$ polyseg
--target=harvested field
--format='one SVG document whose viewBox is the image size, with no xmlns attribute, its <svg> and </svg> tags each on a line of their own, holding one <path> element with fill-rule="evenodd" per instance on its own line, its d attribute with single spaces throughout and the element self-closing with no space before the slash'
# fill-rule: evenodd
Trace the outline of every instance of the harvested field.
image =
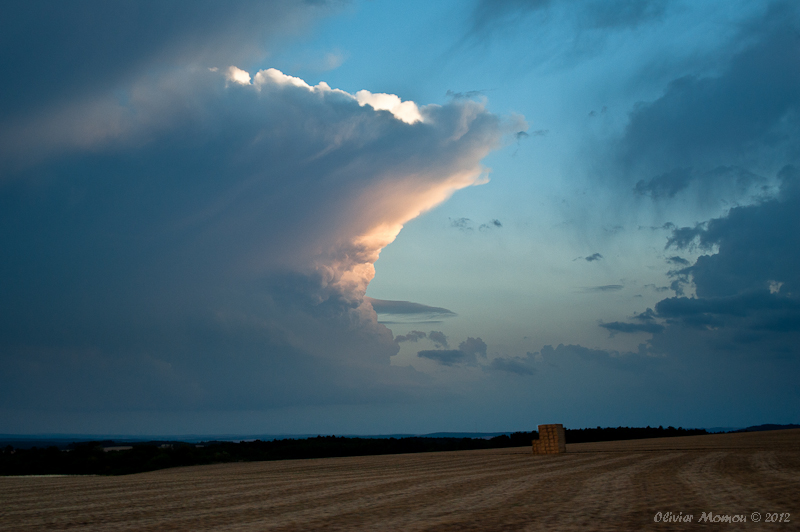
<svg viewBox="0 0 800 532">
<path fill-rule="evenodd" d="M 567 445 L 567 454 L 534 456 L 528 448 L 230 464 L 181 468 L 117 477 L 0 477 L 0 530 L 439 530 L 690 530 L 699 529 L 730 530 L 797 530 L 800 522 L 800 429 L 769 432 L 717 435 Z M 746 515 L 747 523 L 698 523 L 703 512 L 724 515 Z M 653 523 L 656 512 L 693 514 L 693 523 Z M 765 523 L 767 512 L 790 513 L 790 523 Z M 752 523 L 751 513 L 759 512 L 763 522 Z"/>
</svg>

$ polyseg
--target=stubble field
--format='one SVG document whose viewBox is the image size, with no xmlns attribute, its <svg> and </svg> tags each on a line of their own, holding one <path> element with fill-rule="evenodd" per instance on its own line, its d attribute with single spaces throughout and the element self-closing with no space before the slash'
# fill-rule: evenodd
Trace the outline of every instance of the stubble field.
<svg viewBox="0 0 800 532">
<path fill-rule="evenodd" d="M 800 522 L 800 429 L 794 430 L 567 445 L 567 454 L 534 457 L 527 448 L 213 465 L 179 468 L 119 477 L 0 477 L 0 530 L 439 530 L 696 530 L 797 530 Z M 739 524 L 698 522 L 704 511 L 719 515 L 746 515 L 747 522 Z M 693 523 L 654 523 L 656 512 L 693 515 Z M 789 514 L 790 523 L 767 523 L 768 513 Z M 761 515 L 760 523 L 752 522 L 753 511 Z"/>
</svg>

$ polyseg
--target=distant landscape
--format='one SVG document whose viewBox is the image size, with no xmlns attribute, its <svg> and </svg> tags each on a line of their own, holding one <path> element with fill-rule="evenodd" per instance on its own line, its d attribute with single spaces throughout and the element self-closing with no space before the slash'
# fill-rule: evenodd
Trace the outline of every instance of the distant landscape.
<svg viewBox="0 0 800 532">
<path fill-rule="evenodd" d="M 176 467 L 225 463 L 418 453 L 491 449 L 528 446 L 539 436 L 536 431 L 489 436 L 482 434 L 456 433 L 439 433 L 415 436 L 320 436 L 297 438 L 288 437 L 232 441 L 213 440 L 194 442 L 171 439 L 146 441 L 130 440 L 103 440 L 75 441 L 65 444 L 65 439 L 1 438 L 0 475 L 47 475 L 58 474 L 123 475 Z M 617 427 L 574 429 L 565 429 L 567 444 L 705 435 L 711 433 L 704 429 L 649 427 Z M 799 428 L 798 425 L 759 425 L 736 431 L 745 432 Z"/>
</svg>

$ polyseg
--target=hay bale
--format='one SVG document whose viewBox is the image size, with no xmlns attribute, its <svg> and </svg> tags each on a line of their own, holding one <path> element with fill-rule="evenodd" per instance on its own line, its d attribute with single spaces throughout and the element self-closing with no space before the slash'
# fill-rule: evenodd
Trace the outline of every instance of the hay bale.
<svg viewBox="0 0 800 532">
<path fill-rule="evenodd" d="M 539 440 L 532 440 L 532 454 L 551 454 L 566 453 L 565 432 L 562 424 L 538 425 L 539 435 Z"/>
</svg>

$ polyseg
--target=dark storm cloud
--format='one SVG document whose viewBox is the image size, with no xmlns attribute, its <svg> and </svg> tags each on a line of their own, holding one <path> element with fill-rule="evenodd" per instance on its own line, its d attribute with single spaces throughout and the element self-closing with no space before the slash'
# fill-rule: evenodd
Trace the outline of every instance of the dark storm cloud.
<svg viewBox="0 0 800 532">
<path fill-rule="evenodd" d="M 647 176 L 636 183 L 635 192 L 659 198 L 671 198 L 696 181 L 707 188 L 726 183 L 744 190 L 762 178 L 752 173 L 749 165 L 756 161 L 768 164 L 784 164 L 796 159 L 800 150 L 800 73 L 796 66 L 800 61 L 800 10 L 795 2 L 773 2 L 763 15 L 745 24 L 736 42 L 747 43 L 715 75 L 689 75 L 673 80 L 662 97 L 652 102 L 640 104 L 633 109 L 621 146 L 621 159 L 630 176 Z"/>
<path fill-rule="evenodd" d="M 706 189 L 728 189 L 743 195 L 754 190 L 754 186 L 765 182 L 764 178 L 755 174 L 744 168 L 733 166 L 719 166 L 707 171 L 698 174 L 690 168 L 677 168 L 647 181 L 641 179 L 634 187 L 634 193 L 639 195 L 648 196 L 656 200 L 673 198 L 680 192 L 689 188 L 693 181 L 700 182 Z"/>
<path fill-rule="evenodd" d="M 587 262 L 591 262 L 596 261 L 603 259 L 603 256 L 599 253 L 595 253 L 591 255 L 584 258 Z"/>
<path fill-rule="evenodd" d="M 691 338 L 695 349 L 719 356 L 737 353 L 748 358 L 778 357 L 785 359 L 798 359 L 800 354 L 797 347 L 800 336 L 800 300 L 790 295 L 764 293 L 746 293 L 734 296 L 689 299 L 679 297 L 660 301 L 656 307 L 660 316 L 666 318 L 667 326 L 661 334 L 654 336 L 649 351 L 681 358 L 684 354 L 679 346 Z"/>
<path fill-rule="evenodd" d="M 692 298 L 668 298 L 657 303 L 656 310 L 659 316 L 666 318 L 682 318 L 703 315 L 708 315 L 738 317 L 746 317 L 758 311 L 787 311 L 795 313 L 800 310 L 800 300 L 795 298 L 772 294 L 765 290 L 759 292 L 745 293 L 722 297 Z"/>
<path fill-rule="evenodd" d="M 800 173 L 794 166 L 786 166 L 777 174 L 781 185 L 779 197 L 752 205 L 732 208 L 726 216 L 712 220 L 692 228 L 676 228 L 667 243 L 683 249 L 695 244 L 702 249 L 719 248 L 717 253 L 699 257 L 694 265 L 681 271 L 690 274 L 696 286 L 698 297 L 724 297 L 767 289 L 771 281 L 784 283 L 781 293 L 797 294 L 800 289 L 800 279 L 796 265 L 800 259 L 800 214 L 800 195 L 796 185 L 800 177 Z"/>
<path fill-rule="evenodd" d="M 710 220 L 693 228 L 675 228 L 669 243 L 678 247 L 696 246 L 706 250 L 716 249 L 716 253 L 700 256 L 694 264 L 675 272 L 678 296 L 658 301 L 654 311 L 667 322 L 666 329 L 654 336 L 650 348 L 652 352 L 681 357 L 685 347 L 686 338 L 691 338 L 698 350 L 705 349 L 712 353 L 737 352 L 751 356 L 797 357 L 800 338 L 800 270 L 796 267 L 800 258 L 800 193 L 797 187 L 800 174 L 794 166 L 786 166 L 776 176 L 781 184 L 778 196 L 751 205 L 732 208 L 724 217 Z M 682 286 L 694 282 L 696 297 L 680 297 Z"/>
</svg>

